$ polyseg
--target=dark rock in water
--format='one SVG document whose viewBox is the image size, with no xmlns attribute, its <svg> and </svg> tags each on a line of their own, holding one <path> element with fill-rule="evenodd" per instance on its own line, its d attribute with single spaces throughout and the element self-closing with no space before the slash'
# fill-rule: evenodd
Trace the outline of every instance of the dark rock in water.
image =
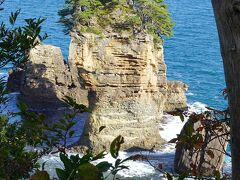
<svg viewBox="0 0 240 180">
<path fill-rule="evenodd" d="M 187 85 L 179 81 L 168 81 L 167 84 L 166 100 L 164 108 L 164 111 L 167 112 L 175 111 L 177 109 L 185 109 L 186 107 L 186 103 L 187 101 L 185 93 L 187 91 L 188 87 Z"/>
<path fill-rule="evenodd" d="M 83 113 L 81 114 L 79 113 L 75 115 L 75 116 L 72 120 L 72 122 L 76 123 L 71 129 L 71 131 L 74 131 L 74 135 L 71 137 L 67 136 L 67 146 L 71 146 L 77 143 L 83 132 L 85 121 L 89 116 L 89 113 Z M 46 123 L 51 127 L 52 124 L 58 122 L 59 122 L 60 119 L 65 119 L 66 114 L 74 114 L 73 110 L 68 108 L 58 108 L 60 109 L 48 110 L 38 111 L 38 113 L 44 114 L 46 118 Z M 52 136 L 55 134 L 53 133 L 49 134 Z"/>
<path fill-rule="evenodd" d="M 66 106 L 66 105 L 62 100 L 66 95 L 74 97 L 78 102 L 86 103 L 87 95 L 87 91 L 80 89 L 80 85 L 78 82 L 74 82 L 72 77 L 74 74 L 69 71 L 68 65 L 64 64 L 63 57 L 60 48 L 49 45 L 40 45 L 30 51 L 30 61 L 27 62 L 25 71 L 21 70 L 22 71 L 18 70 L 10 75 L 8 81 L 8 88 L 11 92 L 16 90 L 21 92 L 20 98 L 23 99 L 32 110 L 51 109 L 55 109 Z"/>
<path fill-rule="evenodd" d="M 206 146 L 205 151 L 205 153 L 201 154 L 201 151 L 196 152 L 196 151 L 189 147 L 189 145 L 185 143 L 177 145 L 176 150 L 174 162 L 174 167 L 176 172 L 180 174 L 188 172 L 193 175 L 197 175 L 193 173 L 192 174 L 194 166 L 196 167 L 196 171 L 199 173 L 201 170 L 201 175 L 204 176 L 213 176 L 215 170 L 221 171 L 223 165 L 225 153 L 224 153 L 226 149 L 228 142 L 228 135 L 225 135 L 218 138 L 215 138 L 217 133 L 217 135 L 221 135 L 226 133 L 229 132 L 229 128 L 225 125 L 222 125 L 223 128 L 221 132 L 216 130 L 214 135 L 207 137 L 210 139 L 214 139 Z M 180 134 L 181 137 L 181 135 L 185 135 L 188 128 L 186 127 L 192 122 L 188 121 L 183 128 Z M 195 131 L 201 127 L 201 122 L 199 121 L 193 124 L 194 131 Z M 200 132 L 202 135 L 204 140 L 206 140 L 205 132 L 207 132 L 204 130 Z M 202 166 L 199 165 L 202 160 Z"/>
<path fill-rule="evenodd" d="M 22 84 L 24 80 L 25 71 L 23 69 L 19 68 L 17 68 L 13 73 L 13 71 L 9 73 L 9 75 L 7 85 L 7 90 L 10 92 L 19 92 L 21 88 Z"/>
</svg>

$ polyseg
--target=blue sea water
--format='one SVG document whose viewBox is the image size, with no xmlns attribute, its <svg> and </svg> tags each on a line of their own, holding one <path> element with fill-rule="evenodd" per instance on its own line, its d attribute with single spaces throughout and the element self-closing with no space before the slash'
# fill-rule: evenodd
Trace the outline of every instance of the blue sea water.
<svg viewBox="0 0 240 180">
<path fill-rule="evenodd" d="M 202 0 L 201 2 L 196 0 L 165 0 L 169 7 L 172 18 L 176 24 L 174 28 L 174 35 L 169 39 L 165 39 L 165 60 L 167 65 L 168 71 L 167 70 L 168 79 L 175 80 L 180 80 L 184 82 L 189 86 L 189 90 L 187 94 L 189 103 L 200 102 L 216 108 L 223 108 L 226 106 L 226 102 L 220 93 L 225 86 L 222 62 L 220 54 L 218 38 L 213 12 L 210 0 Z M 51 44 L 61 47 L 65 58 L 67 58 L 68 50 L 70 39 L 68 35 L 64 34 L 63 30 L 64 28 L 62 24 L 58 23 L 59 17 L 57 13 L 59 9 L 63 6 L 65 0 L 7 0 L 4 4 L 5 10 L 0 12 L 0 19 L 7 22 L 9 13 L 20 8 L 22 12 L 19 18 L 19 24 L 24 23 L 23 19 L 33 17 L 42 17 L 47 18 L 43 25 L 43 32 L 47 32 L 49 36 L 45 42 Z"/>
<path fill-rule="evenodd" d="M 226 107 L 227 103 L 221 95 L 221 91 L 225 88 L 225 84 L 223 68 L 220 52 L 217 31 L 210 0 L 180 0 L 165 0 L 169 7 L 172 18 L 176 24 L 174 28 L 174 35 L 169 39 L 165 39 L 164 48 L 165 46 L 165 60 L 168 69 L 167 72 L 168 79 L 173 80 L 181 80 L 189 86 L 189 90 L 187 93 L 189 103 L 200 102 L 216 108 L 222 108 Z M 11 12 L 20 9 L 22 13 L 19 17 L 19 24 L 25 23 L 22 19 L 34 17 L 42 17 L 47 18 L 43 25 L 43 32 L 47 32 L 49 36 L 45 43 L 51 44 L 61 47 L 64 57 L 67 58 L 70 39 L 68 35 L 64 34 L 63 30 L 64 28 L 62 24 L 58 23 L 59 17 L 57 13 L 59 9 L 63 6 L 65 0 L 6 0 L 4 4 L 4 11 L 0 11 L 0 21 L 8 22 L 8 17 Z"/>
<path fill-rule="evenodd" d="M 23 24 L 24 23 L 24 19 L 31 18 L 37 18 L 41 17 L 43 18 L 47 18 L 45 22 L 42 25 L 42 31 L 43 33 L 47 33 L 49 37 L 45 40 L 45 43 L 55 45 L 61 47 L 64 57 L 67 58 L 70 39 L 70 37 L 63 32 L 64 27 L 61 23 L 57 22 L 59 21 L 58 11 L 62 6 L 63 8 L 64 2 L 66 0 L 5 0 L 4 4 L 1 6 L 4 7 L 4 11 L 0 11 L 0 21 L 8 22 L 8 18 L 11 12 L 14 12 L 19 9 L 21 10 L 21 13 L 18 18 L 17 25 L 19 24 Z"/>
<path fill-rule="evenodd" d="M 224 108 L 227 104 L 220 92 L 225 88 L 225 83 L 222 60 L 220 54 L 219 44 L 217 31 L 212 8 L 210 0 L 204 0 L 200 1 L 194 0 L 167 0 L 171 14 L 172 17 L 176 25 L 174 29 L 174 33 L 173 37 L 165 41 L 165 59 L 168 69 L 167 73 L 169 79 L 181 80 L 182 81 L 189 85 L 188 100 L 190 103 L 198 101 L 216 108 Z"/>
</svg>

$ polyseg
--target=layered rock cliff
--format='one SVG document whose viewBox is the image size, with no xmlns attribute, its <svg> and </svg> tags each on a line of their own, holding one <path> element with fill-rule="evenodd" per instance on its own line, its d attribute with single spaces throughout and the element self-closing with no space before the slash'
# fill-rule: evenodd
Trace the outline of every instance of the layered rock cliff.
<svg viewBox="0 0 240 180">
<path fill-rule="evenodd" d="M 123 146 L 126 148 L 133 147 L 150 148 L 157 146 L 163 142 L 160 137 L 159 133 L 158 124 L 164 109 L 173 109 L 173 102 L 167 101 L 167 97 L 178 88 L 184 93 L 184 87 L 178 86 L 175 81 L 176 87 L 167 82 L 166 75 L 166 67 L 163 57 L 163 48 L 154 49 L 153 39 L 147 35 L 142 35 L 137 37 L 132 40 L 128 37 L 123 37 L 116 34 L 112 34 L 103 39 L 93 34 L 83 34 L 79 35 L 75 34 L 72 38 L 69 55 L 70 70 L 75 68 L 85 85 L 85 87 L 95 94 L 89 103 L 94 105 L 92 114 L 86 125 L 83 138 L 80 140 L 80 144 L 84 144 L 102 149 L 107 146 L 116 136 L 121 135 L 125 137 L 125 142 Z M 98 131 L 101 126 L 107 126 L 99 135 Z M 182 105 L 176 104 L 179 107 L 186 107 L 186 100 Z M 184 96 L 179 94 L 183 100 Z"/>
<path fill-rule="evenodd" d="M 60 49 L 52 46 L 42 45 L 32 50 L 30 54 L 30 60 L 24 74 L 24 80 L 21 84 L 20 89 L 22 96 L 33 109 L 46 108 L 57 108 L 63 105 L 61 99 L 66 95 L 72 96 L 77 102 L 86 104 L 93 110 L 86 122 L 84 132 L 78 143 L 80 145 L 91 147 L 97 151 L 108 147 L 110 143 L 116 136 L 121 135 L 125 137 L 124 150 L 132 147 L 147 148 L 157 147 L 164 142 L 160 137 L 158 125 L 162 117 L 163 111 L 171 111 L 177 108 L 182 108 L 186 107 L 186 100 L 185 93 L 187 86 L 181 82 L 173 81 L 167 81 L 166 74 L 166 66 L 164 62 L 163 51 L 162 47 L 155 48 L 152 37 L 145 34 L 140 35 L 134 38 L 121 36 L 113 33 L 103 38 L 91 33 L 74 33 L 70 44 L 68 64 L 64 64 L 63 58 Z M 100 134 L 98 128 L 105 127 Z"/>
</svg>

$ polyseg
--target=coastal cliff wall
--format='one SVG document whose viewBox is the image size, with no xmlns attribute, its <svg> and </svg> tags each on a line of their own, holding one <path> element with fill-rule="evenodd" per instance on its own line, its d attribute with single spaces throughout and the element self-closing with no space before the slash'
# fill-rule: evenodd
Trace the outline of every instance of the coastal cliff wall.
<svg viewBox="0 0 240 180">
<path fill-rule="evenodd" d="M 149 36 L 139 37 L 132 40 L 118 36 L 117 34 L 102 39 L 93 34 L 83 34 L 79 36 L 75 34 L 72 40 L 69 55 L 69 59 L 70 69 L 76 68 L 80 77 L 84 83 L 86 88 L 94 93 L 95 98 L 93 99 L 94 105 L 92 114 L 87 122 L 83 137 L 79 143 L 99 149 L 107 148 L 110 142 L 119 135 L 125 136 L 125 141 L 124 145 L 126 148 L 135 146 L 145 148 L 149 148 L 162 143 L 159 133 L 158 126 L 158 121 L 162 114 L 165 101 L 164 95 L 166 92 L 166 67 L 163 58 L 162 48 L 155 52 L 152 39 Z M 100 133 L 98 133 L 101 126 L 107 127 Z"/>
<path fill-rule="evenodd" d="M 134 38 L 121 36 L 118 34 L 111 34 L 103 38 L 91 33 L 73 33 L 69 51 L 69 59 L 68 64 L 64 64 L 63 58 L 60 49 L 56 47 L 45 45 L 41 45 L 32 50 L 30 54 L 30 60 L 24 73 L 23 81 L 20 86 L 22 98 L 34 109 L 45 108 L 57 108 L 63 106 L 62 98 L 66 95 L 71 96 L 79 102 L 89 106 L 92 112 L 86 122 L 83 134 L 78 144 L 98 150 L 109 147 L 110 142 L 117 136 L 121 135 L 125 137 L 124 150 L 132 147 L 145 148 L 149 149 L 154 146 L 157 147 L 164 142 L 160 136 L 158 126 L 162 117 L 163 111 L 172 111 L 177 108 L 182 108 L 187 107 L 185 93 L 187 86 L 181 82 L 173 81 L 167 81 L 166 74 L 166 67 L 163 55 L 163 47 L 155 47 L 151 36 L 147 35 L 140 35 Z M 105 127 L 99 134 L 99 127 Z M 9 77 L 14 80 L 14 74 Z"/>
</svg>

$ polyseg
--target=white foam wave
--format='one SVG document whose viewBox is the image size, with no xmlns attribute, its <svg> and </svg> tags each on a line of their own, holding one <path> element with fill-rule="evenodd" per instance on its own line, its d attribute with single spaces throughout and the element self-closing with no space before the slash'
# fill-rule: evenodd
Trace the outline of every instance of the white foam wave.
<svg viewBox="0 0 240 180">
<path fill-rule="evenodd" d="M 194 93 L 188 92 L 185 94 L 188 96 L 194 96 Z"/>
<path fill-rule="evenodd" d="M 9 77 L 8 73 L 4 72 L 0 72 L 0 77 L 4 79 L 6 82 L 8 79 L 8 75 Z"/>
<path fill-rule="evenodd" d="M 188 118 L 186 117 L 184 118 L 184 122 L 182 122 L 179 116 L 174 116 L 169 114 L 165 114 L 162 119 L 160 125 L 160 133 L 161 137 L 167 141 L 169 141 L 174 138 L 175 138 L 177 134 L 179 134 L 181 130 Z M 194 102 L 196 103 L 188 104 L 188 111 L 191 112 L 199 113 L 203 112 L 207 110 L 206 107 L 207 105 L 204 104 L 199 102 Z"/>
<path fill-rule="evenodd" d="M 193 102 L 195 103 L 188 104 L 188 109 L 190 112 L 201 113 L 208 110 L 207 109 L 206 107 L 208 106 L 206 104 L 199 102 Z"/>
<path fill-rule="evenodd" d="M 14 116 L 11 114 L 19 112 L 19 109 L 17 105 L 18 99 L 18 97 L 19 93 L 17 92 L 14 93 L 11 93 L 6 96 L 8 99 L 8 101 L 4 104 L 0 104 L 0 112 L 5 115 L 8 115 L 10 123 L 17 122 L 15 121 L 20 121 L 21 119 L 21 117 L 19 116 L 15 116 L 14 114 Z"/>
<path fill-rule="evenodd" d="M 181 120 L 179 116 L 174 116 L 168 114 L 164 115 L 162 121 L 160 125 L 160 134 L 164 140 L 168 141 L 175 137 L 177 133 L 178 134 L 179 134 L 184 124 Z"/>
<path fill-rule="evenodd" d="M 145 152 L 134 152 L 132 153 L 120 152 L 120 158 L 123 159 L 135 154 L 139 154 L 140 153 L 149 157 L 151 163 L 158 167 L 159 163 L 165 170 L 172 172 L 173 168 L 175 149 L 175 144 L 165 143 L 161 148 L 161 149 L 153 153 Z M 124 178 L 147 179 L 157 180 L 158 179 L 163 179 L 162 174 L 155 170 L 148 162 L 144 161 L 129 161 L 124 164 L 129 167 L 129 170 L 124 170 L 119 172 L 120 177 Z M 159 126 L 159 132 L 162 138 L 166 140 L 167 142 L 172 139 L 176 137 L 180 132 L 182 128 L 187 120 L 187 117 L 183 123 L 180 118 L 181 117 L 165 114 L 162 119 L 161 123 Z M 56 176 L 55 168 L 62 168 L 63 166 L 59 158 L 59 154 L 53 155 L 44 156 L 39 162 L 41 163 L 46 162 L 45 168 L 50 174 L 52 178 Z M 20 93 L 9 93 L 10 101 L 6 105 L 8 106 L 4 110 L 5 113 L 12 112 L 18 112 L 17 102 L 17 98 Z M 196 102 L 188 105 L 189 111 L 199 113 L 203 112 L 207 110 L 205 104 L 198 102 Z M 231 170 L 230 159 L 227 159 L 224 164 L 224 172 L 230 172 Z M 114 163 L 115 160 L 108 154 L 102 161 L 106 161 Z M 19 116 L 17 119 L 13 119 L 13 121 L 19 120 Z M 79 131 L 79 127 L 78 130 L 75 126 L 75 130 Z M 83 128 L 82 124 L 80 128 Z"/>
</svg>

